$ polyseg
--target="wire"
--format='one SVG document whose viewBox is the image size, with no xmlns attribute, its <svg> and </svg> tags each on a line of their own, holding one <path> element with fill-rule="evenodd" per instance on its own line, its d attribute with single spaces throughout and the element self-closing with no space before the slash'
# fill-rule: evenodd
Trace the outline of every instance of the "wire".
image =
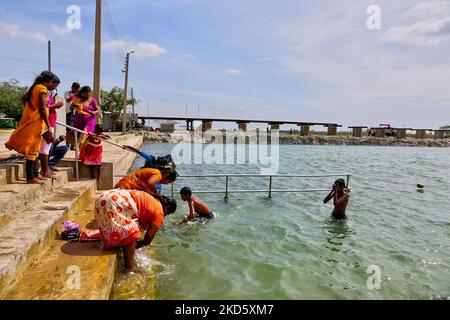
<svg viewBox="0 0 450 320">
<path fill-rule="evenodd" d="M 106 23 L 106 24 L 110 38 L 113 42 L 114 48 L 115 46 L 115 51 L 119 60 L 122 64 L 123 58 L 124 50 L 120 45 L 121 41 L 114 24 L 110 10 L 108 2 L 108 0 L 105 0 L 101 3 L 103 3 L 104 13 L 103 15 L 105 19 Z"/>
</svg>

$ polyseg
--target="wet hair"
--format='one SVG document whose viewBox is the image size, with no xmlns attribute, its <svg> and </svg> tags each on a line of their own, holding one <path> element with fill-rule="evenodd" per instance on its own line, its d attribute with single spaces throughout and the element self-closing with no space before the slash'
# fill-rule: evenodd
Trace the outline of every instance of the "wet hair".
<svg viewBox="0 0 450 320">
<path fill-rule="evenodd" d="M 81 89 L 79 88 L 81 87 L 80 84 L 78 82 L 73 82 L 71 88 Z"/>
<path fill-rule="evenodd" d="M 79 98 L 82 98 L 84 93 L 89 93 L 93 90 L 90 89 L 92 88 L 88 86 L 83 86 L 79 91 L 76 96 Z"/>
<path fill-rule="evenodd" d="M 103 133 L 104 131 L 102 127 L 103 126 L 97 125 L 95 125 L 94 130 L 95 133 Z"/>
<path fill-rule="evenodd" d="M 339 179 L 335 181 L 335 185 L 339 187 L 345 187 L 346 185 L 345 181 L 343 179 Z"/>
<path fill-rule="evenodd" d="M 178 174 L 176 170 L 172 168 L 165 168 L 161 170 L 161 172 L 164 176 L 164 173 L 167 177 L 167 180 L 170 182 L 175 182 L 178 175 Z"/>
<path fill-rule="evenodd" d="M 32 92 L 37 85 L 45 83 L 50 81 L 54 84 L 60 84 L 60 80 L 55 74 L 50 71 L 44 71 L 38 76 L 37 76 L 33 84 L 28 90 L 26 94 L 22 96 L 22 101 L 24 105 L 27 103 L 32 106 L 31 98 L 32 94 Z"/>
<path fill-rule="evenodd" d="M 177 209 L 177 203 L 175 199 L 171 197 L 163 196 L 162 195 L 163 202 L 162 200 L 162 205 L 168 208 L 169 210 L 169 214 L 170 214 L 174 213 Z"/>
<path fill-rule="evenodd" d="M 192 196 L 192 192 L 191 188 L 187 187 L 183 187 L 180 191 L 180 195 Z"/>
</svg>

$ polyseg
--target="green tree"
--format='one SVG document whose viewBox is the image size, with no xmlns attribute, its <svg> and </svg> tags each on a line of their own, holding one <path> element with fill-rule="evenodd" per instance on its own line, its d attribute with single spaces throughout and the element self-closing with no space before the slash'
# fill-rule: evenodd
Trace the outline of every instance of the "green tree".
<svg viewBox="0 0 450 320">
<path fill-rule="evenodd" d="M 440 129 L 445 130 L 450 130 L 450 125 L 447 125 L 440 127 Z"/>
<path fill-rule="evenodd" d="M 114 87 L 109 91 L 101 90 L 101 95 L 102 111 L 111 112 L 111 116 L 113 123 L 114 127 L 121 121 L 121 117 L 124 103 L 124 89 L 118 87 Z M 137 103 L 137 99 L 128 99 L 128 105 L 135 104 Z M 115 130 L 117 128 L 112 128 Z"/>
<path fill-rule="evenodd" d="M 2 82 L 0 84 L 0 115 L 3 117 L 13 118 L 17 121 L 19 121 L 22 115 L 24 108 L 21 98 L 26 92 L 28 89 L 28 87 L 20 85 L 19 81 L 12 79 L 11 80 Z"/>
</svg>

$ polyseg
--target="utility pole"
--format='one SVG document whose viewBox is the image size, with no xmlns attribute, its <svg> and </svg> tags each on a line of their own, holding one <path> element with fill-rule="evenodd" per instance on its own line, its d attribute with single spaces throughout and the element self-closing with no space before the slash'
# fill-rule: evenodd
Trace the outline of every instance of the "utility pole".
<svg viewBox="0 0 450 320">
<path fill-rule="evenodd" d="M 149 124 L 150 124 L 150 110 L 149 101 L 147 101 L 147 112 Z M 149 126 L 150 128 L 150 125 Z"/>
<path fill-rule="evenodd" d="M 48 71 L 51 71 L 52 67 L 51 69 L 51 42 L 49 39 L 48 44 Z"/>
<path fill-rule="evenodd" d="M 125 72 L 125 76 L 124 95 L 124 104 L 123 108 L 122 127 L 122 134 L 126 134 L 126 113 L 128 98 L 128 84 L 129 64 L 129 58 L 132 53 L 134 53 L 134 51 L 127 53 L 125 63 L 125 70 L 122 71 Z"/>
<path fill-rule="evenodd" d="M 131 131 L 133 130 L 135 122 L 135 110 L 134 95 L 134 91 L 132 86 L 131 89 L 132 105 L 132 114 L 131 127 Z"/>
<path fill-rule="evenodd" d="M 96 8 L 95 31 L 95 38 L 94 61 L 94 67 L 93 90 L 93 96 L 99 103 L 100 99 L 100 81 L 101 59 L 101 43 L 102 9 L 102 0 L 96 0 Z M 101 113 L 98 114 L 98 119 L 101 123 Z"/>
</svg>

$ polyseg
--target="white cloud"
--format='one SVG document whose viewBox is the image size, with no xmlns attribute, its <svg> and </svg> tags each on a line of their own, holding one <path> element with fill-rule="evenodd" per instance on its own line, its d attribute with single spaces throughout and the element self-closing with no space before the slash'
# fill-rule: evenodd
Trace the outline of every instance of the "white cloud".
<svg viewBox="0 0 450 320">
<path fill-rule="evenodd" d="M 437 1 L 433 2 L 421 2 L 417 4 L 404 13 L 404 16 L 412 20 L 406 26 L 394 27 L 390 28 L 386 33 L 383 38 L 384 41 L 422 46 L 433 46 L 445 43 L 450 42 L 450 3 L 446 1 Z"/>
<path fill-rule="evenodd" d="M 102 46 L 103 49 L 108 51 L 119 50 L 126 52 L 135 51 L 134 56 L 142 59 L 147 58 L 151 58 L 159 56 L 164 54 L 168 52 L 168 50 L 158 45 L 153 43 L 143 42 L 136 43 L 129 41 L 124 41 L 111 41 L 103 43 Z"/>
<path fill-rule="evenodd" d="M 71 34 L 72 30 L 66 27 L 61 27 L 56 25 L 52 25 L 51 28 L 53 33 L 60 36 L 63 36 Z"/>
<path fill-rule="evenodd" d="M 242 71 L 237 69 L 226 69 L 224 72 L 225 74 L 233 76 L 241 75 L 242 73 Z"/>
<path fill-rule="evenodd" d="M 19 26 L 3 22 L 0 22 L 0 35 L 4 35 L 10 38 L 17 39 L 28 40 L 43 43 L 47 42 L 48 40 L 47 36 L 43 33 L 38 31 L 32 31 L 22 30 Z"/>
</svg>

